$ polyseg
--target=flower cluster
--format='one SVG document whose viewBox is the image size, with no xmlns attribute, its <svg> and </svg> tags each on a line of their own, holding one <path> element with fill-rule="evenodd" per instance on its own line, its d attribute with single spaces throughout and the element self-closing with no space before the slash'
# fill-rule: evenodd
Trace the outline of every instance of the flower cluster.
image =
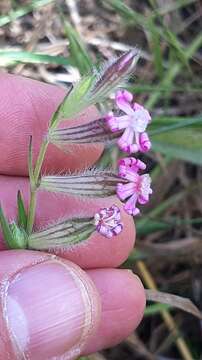
<svg viewBox="0 0 202 360">
<path fill-rule="evenodd" d="M 123 132 L 117 142 L 118 145 L 121 150 L 130 154 L 140 152 L 144 153 L 150 150 L 151 144 L 149 137 L 146 131 L 147 126 L 151 121 L 151 117 L 148 111 L 141 105 L 133 101 L 133 95 L 126 90 L 118 90 L 115 96 L 115 103 L 121 113 L 117 115 L 113 112 L 109 112 L 105 119 L 108 126 L 113 133 L 119 132 L 122 130 Z M 133 157 L 124 158 L 119 161 L 119 178 L 128 181 L 125 183 L 121 182 L 117 184 L 116 193 L 121 201 L 125 201 L 124 210 L 130 215 L 135 216 L 140 213 L 137 203 L 144 205 L 149 201 L 149 197 L 152 193 L 151 184 L 151 179 L 148 173 L 141 175 L 140 172 L 146 169 L 146 165 L 140 160 Z M 114 211 L 111 209 L 103 209 L 95 216 L 96 230 L 106 237 L 111 237 L 118 234 L 122 229 L 122 224 L 118 223 L 120 220 L 120 212 Z"/>
<path fill-rule="evenodd" d="M 146 204 L 149 200 L 149 195 L 152 194 L 152 190 L 150 186 L 151 184 L 151 179 L 148 173 L 140 176 L 139 171 L 143 170 L 147 167 L 143 162 L 134 158 L 126 158 L 119 161 L 119 177 L 129 180 L 127 184 L 119 183 L 117 186 L 117 193 L 118 197 L 122 200 L 129 198 L 126 203 L 124 207 L 125 211 L 129 214 L 135 216 L 141 212 L 136 206 L 137 202 L 142 205 Z"/>
<path fill-rule="evenodd" d="M 145 152 L 149 151 L 151 147 L 151 143 L 147 134 L 145 131 L 151 119 L 149 112 L 145 108 L 139 104 L 133 101 L 133 96 L 129 91 L 123 90 L 116 93 L 115 99 L 117 107 L 124 113 L 119 116 L 115 116 L 113 112 L 109 113 L 106 118 L 107 123 L 112 132 L 116 132 L 125 129 L 122 135 L 118 141 L 118 145 L 121 150 L 130 154 L 138 152 Z"/>
</svg>

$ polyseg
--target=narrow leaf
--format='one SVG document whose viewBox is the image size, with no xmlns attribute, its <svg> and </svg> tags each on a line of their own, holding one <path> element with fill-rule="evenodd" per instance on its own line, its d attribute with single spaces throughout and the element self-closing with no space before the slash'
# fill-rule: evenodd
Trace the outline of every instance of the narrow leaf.
<svg viewBox="0 0 202 360">
<path fill-rule="evenodd" d="M 186 55 L 186 51 L 181 45 L 176 35 L 168 28 L 164 26 L 164 34 L 165 38 L 171 46 L 172 46 L 175 51 L 176 56 L 178 57 L 182 64 L 183 64 L 190 70 L 187 57 Z"/>
<path fill-rule="evenodd" d="M 193 303 L 191 300 L 175 295 L 155 290 L 147 289 L 146 291 L 145 289 L 146 297 L 147 301 L 153 301 L 169 305 L 169 306 L 177 308 L 189 313 L 195 316 L 200 319 L 202 319 L 202 314 L 198 309 Z"/>
<path fill-rule="evenodd" d="M 90 93 L 89 92 L 94 79 L 94 75 L 90 75 L 92 76 L 87 76 L 83 78 L 77 83 L 75 85 L 70 91 L 64 98 L 62 102 L 58 107 L 58 108 L 54 114 L 51 121 L 51 129 L 52 129 L 56 128 L 60 120 L 67 118 L 70 118 L 79 113 L 86 107 L 90 105 L 89 103 L 88 105 L 88 100 L 85 100 L 86 94 Z"/>
<path fill-rule="evenodd" d="M 58 56 L 43 54 L 17 50 L 0 50 L 0 66 L 8 66 L 12 65 L 16 63 L 35 64 L 48 64 L 65 65 L 63 66 L 71 65 L 75 65 L 75 62 L 66 57 Z"/>
<path fill-rule="evenodd" d="M 27 225 L 27 214 L 25 208 L 24 203 L 20 190 L 18 190 L 17 197 L 17 201 L 18 217 L 18 225 L 23 228 L 26 229 Z"/>
<path fill-rule="evenodd" d="M 0 203 L 0 223 L 1 227 L 5 242 L 6 242 L 9 248 L 13 248 L 14 237 L 13 236 L 12 232 L 10 228 L 10 226 L 5 216 L 2 208 Z"/>
<path fill-rule="evenodd" d="M 154 118 L 153 122 L 150 126 L 149 134 L 151 135 L 155 135 L 163 133 L 172 131 L 177 129 L 181 129 L 189 126 L 195 128 L 193 127 L 201 126 L 202 124 L 202 115 L 198 115 L 200 116 L 188 117 L 169 117 L 169 118 L 165 116 L 164 117 L 160 117 Z"/>
<path fill-rule="evenodd" d="M 201 127 L 198 127 L 198 129 L 193 128 L 176 130 L 170 132 L 154 135 L 151 137 L 152 139 L 153 150 L 157 151 L 171 157 L 180 159 L 201 165 L 202 163 L 202 134 Z"/>
<path fill-rule="evenodd" d="M 153 55 L 154 63 L 157 75 L 161 78 L 163 77 L 163 59 L 161 47 L 160 35 L 158 31 L 156 31 L 156 27 L 154 23 L 152 18 L 151 17 L 149 22 L 150 30 L 148 33 L 148 34 L 150 37 L 150 44 Z"/>
<path fill-rule="evenodd" d="M 158 304 L 154 304 L 150 305 L 145 308 L 144 316 L 152 316 L 162 312 L 162 311 L 170 309 L 170 306 L 166 304 L 161 304 L 162 303 Z"/>
<path fill-rule="evenodd" d="M 83 75 L 89 72 L 93 68 L 93 64 L 86 47 L 78 32 L 77 32 L 66 19 L 65 21 L 62 15 L 64 27 L 64 30 L 69 40 L 69 48 L 71 57 L 71 61 L 75 63 L 81 74 L 82 75 Z"/>
</svg>

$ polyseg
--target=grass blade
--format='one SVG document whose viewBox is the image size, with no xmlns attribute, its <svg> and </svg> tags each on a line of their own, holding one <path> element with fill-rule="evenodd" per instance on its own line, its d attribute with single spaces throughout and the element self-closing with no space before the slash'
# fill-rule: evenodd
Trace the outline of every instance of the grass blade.
<svg viewBox="0 0 202 360">
<path fill-rule="evenodd" d="M 154 120 L 152 125 L 151 123 L 149 134 L 153 136 L 154 135 L 162 134 L 163 133 L 172 131 L 177 129 L 181 129 L 185 128 L 189 126 L 194 128 L 195 127 L 202 125 L 202 115 L 198 115 L 200 116 L 192 117 L 165 117 L 167 116 L 156 118 Z M 170 123 L 172 124 L 170 125 L 166 125 Z"/>
<path fill-rule="evenodd" d="M 74 65 L 75 63 L 76 62 L 72 62 L 69 58 L 67 58 L 60 56 L 56 56 L 44 54 L 30 52 L 26 51 L 10 50 L 0 50 L 0 66 L 7 66 L 14 65 L 16 62 L 28 64 L 28 63 L 33 64 L 50 64 L 63 65 L 65 66 L 70 65 Z"/>
<path fill-rule="evenodd" d="M 153 304 L 146 307 L 144 314 L 146 316 L 152 316 L 158 314 L 162 312 L 162 310 L 165 310 L 170 309 L 170 306 L 166 304 L 163 304 L 159 303 L 157 304 Z"/>
<path fill-rule="evenodd" d="M 64 27 L 65 32 L 67 37 L 69 40 L 70 58 L 71 60 L 76 66 L 79 70 L 82 76 L 83 75 L 87 73 L 88 73 L 92 70 L 93 66 L 93 64 L 86 47 L 83 41 L 77 31 L 73 28 L 69 22 L 63 19 Z"/>
<path fill-rule="evenodd" d="M 148 34 L 150 37 L 150 46 L 152 51 L 154 64 L 158 77 L 161 78 L 163 77 L 163 60 L 161 48 L 160 36 L 158 32 L 157 30 L 156 32 L 156 27 L 154 23 L 153 22 L 152 17 L 150 20 L 150 31 Z"/>
<path fill-rule="evenodd" d="M 153 301 L 158 302 L 169 305 L 169 306 L 177 308 L 189 313 L 195 316 L 200 319 L 202 319 L 202 314 L 198 309 L 193 303 L 192 301 L 186 298 L 179 296 L 163 292 L 158 291 L 153 289 L 147 289 L 146 291 L 145 289 L 146 297 L 147 301 Z"/>
<path fill-rule="evenodd" d="M 175 158 L 194 163 L 195 164 L 202 165 L 202 128 L 198 126 L 198 129 L 189 128 L 189 130 L 183 129 L 178 129 L 171 132 L 163 133 L 152 136 L 152 140 L 153 148 L 156 151 L 169 156 Z"/>
</svg>

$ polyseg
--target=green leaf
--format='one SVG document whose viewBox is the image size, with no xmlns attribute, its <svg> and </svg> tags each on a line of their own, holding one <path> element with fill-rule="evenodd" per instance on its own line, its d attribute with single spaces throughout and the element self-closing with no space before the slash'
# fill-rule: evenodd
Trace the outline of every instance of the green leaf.
<svg viewBox="0 0 202 360">
<path fill-rule="evenodd" d="M 178 129 L 171 132 L 164 133 L 155 135 L 152 136 L 152 140 L 153 150 L 169 156 L 191 162 L 197 164 L 202 165 L 202 126 L 197 129 L 193 128 L 185 129 Z"/>
<path fill-rule="evenodd" d="M 18 225 L 23 228 L 26 229 L 27 225 L 27 216 L 25 208 L 24 203 L 20 190 L 19 190 L 17 194 L 17 201 L 18 217 Z"/>
<path fill-rule="evenodd" d="M 157 7 L 156 14 L 157 14 L 162 16 L 167 14 L 171 12 L 173 12 L 181 8 L 193 3 L 197 1 L 198 0 L 180 0 L 173 2 L 169 3 L 169 2 L 166 4 L 162 3 L 162 7 L 158 8 Z"/>
<path fill-rule="evenodd" d="M 160 84 L 156 85 L 156 91 L 151 92 L 151 94 L 148 100 L 145 105 L 147 108 L 152 109 L 161 97 L 162 96 L 161 87 L 166 87 L 170 89 L 169 92 L 171 92 L 173 87 L 175 77 L 178 75 L 182 68 L 182 64 L 181 63 L 177 63 L 175 64 L 169 68 L 165 75 L 165 76 L 160 83 Z M 185 54 L 188 61 L 191 58 L 202 44 L 202 35 L 199 33 L 191 43 L 189 47 L 187 49 Z"/>
<path fill-rule="evenodd" d="M 160 79 L 161 78 L 163 77 L 163 59 L 162 54 L 160 37 L 159 33 L 156 29 L 156 27 L 154 23 L 153 22 L 152 17 L 150 20 L 150 32 L 149 30 L 148 35 L 150 38 L 150 44 L 153 55 L 153 58 L 156 71 L 156 72 Z"/>
<path fill-rule="evenodd" d="M 70 53 L 71 57 L 70 58 L 72 62 L 76 65 L 82 75 L 83 75 L 90 72 L 91 69 L 92 71 L 93 65 L 92 60 L 84 43 L 80 36 L 77 32 L 71 25 L 69 22 L 63 19 L 64 27 L 65 32 L 69 40 L 69 45 Z"/>
<path fill-rule="evenodd" d="M 2 208 L 0 203 L 0 223 L 4 238 L 5 242 L 6 242 L 9 248 L 13 248 L 14 238 L 12 232 L 10 228 L 10 226 L 5 216 Z"/>
<path fill-rule="evenodd" d="M 171 307 L 170 305 L 166 304 L 156 303 L 158 304 L 153 304 L 146 307 L 144 314 L 144 316 L 151 316 L 161 313 L 162 311 L 170 309 Z"/>
<path fill-rule="evenodd" d="M 52 118 L 51 123 L 51 129 L 55 128 L 58 125 L 59 121 L 65 118 L 70 118 L 72 117 L 83 110 L 83 109 L 89 105 L 89 104 L 86 105 L 85 97 L 88 92 L 90 89 L 94 79 L 94 75 L 90 75 L 83 78 L 77 83 L 75 85 L 65 97 L 55 113 Z"/>
<path fill-rule="evenodd" d="M 147 22 L 147 20 L 142 14 L 138 12 L 126 5 L 123 1 L 119 0 L 102 0 L 104 4 L 110 5 L 127 23 L 127 25 L 130 25 L 132 22 L 133 24 L 135 23 L 142 27 L 142 26 L 146 26 Z"/>
<path fill-rule="evenodd" d="M 145 16 L 133 9 L 126 5 L 123 1 L 119 0 L 103 0 L 103 2 L 109 5 L 124 19 L 127 20 L 127 25 L 129 25 L 132 23 L 137 25 L 137 26 L 150 33 L 154 30 L 155 25 L 155 31 L 156 35 L 158 34 L 161 38 L 173 48 L 176 54 L 183 64 L 189 65 L 188 64 L 187 50 L 185 51 L 181 45 L 177 37 L 171 30 L 166 27 L 162 21 L 161 17 L 159 17 L 160 22 L 160 26 L 155 24 L 151 22 L 151 17 L 156 18 L 154 17 L 158 16 L 157 9 L 154 14 L 155 15 Z M 128 24 L 128 19 L 130 22 Z"/>
<path fill-rule="evenodd" d="M 200 116 L 188 117 L 169 117 L 165 116 L 159 117 L 154 118 L 154 119 L 151 125 L 150 124 L 149 134 L 152 136 L 159 134 L 160 134 L 173 131 L 173 130 L 180 129 L 188 127 L 195 128 L 202 125 L 202 115 L 198 115 Z"/>
<path fill-rule="evenodd" d="M 143 224 L 141 220 L 136 220 L 136 228 L 138 236 L 144 236 L 160 231 L 166 231 L 172 228 L 176 228 L 182 226 L 182 225 L 193 224 L 202 224 L 202 218 L 197 218 L 188 220 L 172 217 L 166 221 L 162 219 L 156 220 L 154 220 L 147 218 L 147 221 Z"/>
<path fill-rule="evenodd" d="M 186 298 L 176 295 L 164 292 L 159 291 L 154 289 L 145 289 L 146 300 L 149 301 L 154 301 L 159 303 L 168 305 L 175 308 L 179 309 L 191 314 L 196 317 L 200 319 L 202 319 L 202 314 L 198 308 L 196 306 L 190 299 Z"/>
<path fill-rule="evenodd" d="M 167 40 L 170 45 L 175 51 L 176 56 L 178 57 L 182 64 L 184 64 L 190 71 L 189 63 L 188 65 L 188 60 L 186 54 L 186 49 L 183 48 L 178 39 L 176 35 L 168 28 L 164 26 L 164 36 L 166 40 Z"/>
<path fill-rule="evenodd" d="M 0 50 L 0 66 L 4 66 L 15 65 L 16 61 L 18 63 L 22 63 L 29 64 L 27 63 L 40 64 L 48 64 L 65 65 L 63 66 L 70 65 L 75 65 L 75 63 L 72 59 L 72 61 L 68 58 L 67 58 L 60 56 L 56 56 L 44 54 L 30 52 L 26 51 L 14 50 Z"/>
</svg>

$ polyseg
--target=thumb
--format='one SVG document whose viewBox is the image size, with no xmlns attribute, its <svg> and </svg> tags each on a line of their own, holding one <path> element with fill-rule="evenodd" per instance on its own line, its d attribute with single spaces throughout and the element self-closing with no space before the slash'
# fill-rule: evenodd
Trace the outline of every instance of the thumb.
<svg viewBox="0 0 202 360">
<path fill-rule="evenodd" d="M 49 360 L 58 358 L 73 359 L 77 358 L 90 337 L 96 329 L 99 321 L 100 309 L 100 301 L 99 296 L 93 284 L 86 274 L 77 266 L 66 260 L 60 259 L 53 255 L 29 251 L 5 251 L 0 253 L 0 284 L 1 288 L 0 297 L 0 349 L 1 359 L 7 360 L 12 359 Z"/>
</svg>

